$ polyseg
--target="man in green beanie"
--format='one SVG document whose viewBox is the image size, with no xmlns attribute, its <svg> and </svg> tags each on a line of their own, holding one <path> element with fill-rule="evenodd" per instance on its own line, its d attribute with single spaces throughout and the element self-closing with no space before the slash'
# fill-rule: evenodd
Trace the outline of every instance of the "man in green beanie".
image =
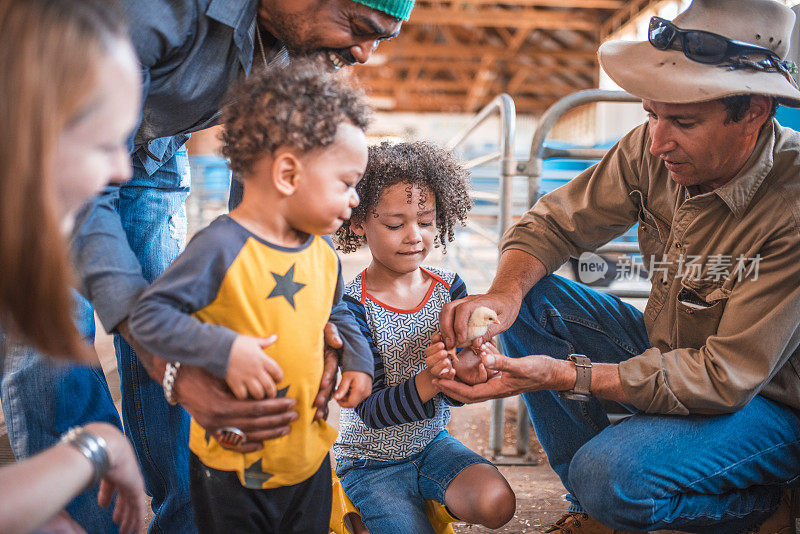
<svg viewBox="0 0 800 534">
<path fill-rule="evenodd" d="M 168 373 L 169 403 L 161 386 L 167 363 L 132 348 L 127 323 L 129 311 L 143 290 L 180 253 L 186 239 L 185 200 L 189 192 L 188 161 L 184 145 L 190 133 L 217 124 L 222 100 L 230 85 L 253 70 L 301 56 L 320 56 L 334 68 L 366 62 L 379 43 L 396 36 L 413 8 L 414 0 L 120 0 L 126 11 L 132 39 L 142 67 L 143 95 L 141 122 L 129 145 L 133 168 L 131 181 L 107 188 L 86 206 L 75 225 L 73 253 L 82 294 L 90 301 L 107 332 L 114 332 L 126 435 L 131 439 L 141 464 L 154 515 L 149 532 L 190 533 L 196 531 L 189 497 L 188 450 L 189 411 L 206 429 L 237 428 L 246 438 L 239 450 L 256 450 L 260 441 L 285 435 L 296 416 L 291 399 L 235 400 L 223 383 L 204 371 L 186 366 Z M 25 457 L 51 445 L 66 428 L 102 419 L 121 425 L 103 374 L 82 365 L 54 371 L 41 356 L 26 347 L 15 347 L 6 353 L 7 372 L 2 383 L 2 403 L 9 426 L 9 436 L 17 457 Z M 337 353 L 362 354 L 371 368 L 372 354 L 346 309 L 332 314 L 326 333 L 326 368 L 317 398 L 318 416 L 322 417 L 335 380 Z M 69 510 L 87 532 L 115 532 L 110 512 L 98 507 L 93 496 L 86 494 Z M 75 319 L 86 332 L 94 332 L 92 307 L 82 300 Z M 51 407 L 33 411 L 13 407 Z"/>
</svg>

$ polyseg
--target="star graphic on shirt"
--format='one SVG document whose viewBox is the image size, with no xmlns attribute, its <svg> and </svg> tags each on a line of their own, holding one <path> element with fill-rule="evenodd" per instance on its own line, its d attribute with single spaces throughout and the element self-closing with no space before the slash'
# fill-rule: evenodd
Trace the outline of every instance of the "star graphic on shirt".
<svg viewBox="0 0 800 534">
<path fill-rule="evenodd" d="M 295 282 L 293 278 L 295 265 L 293 264 L 285 274 L 281 275 L 274 272 L 271 272 L 276 284 L 266 299 L 283 296 L 292 307 L 295 308 L 294 299 L 295 294 L 303 288 L 306 284 Z"/>
<path fill-rule="evenodd" d="M 278 390 L 276 396 L 278 398 L 284 398 L 286 395 L 290 386 L 285 386 L 287 387 Z"/>
<path fill-rule="evenodd" d="M 264 483 L 275 475 L 263 471 L 263 458 L 259 458 L 244 470 L 244 478 L 245 486 L 252 489 L 258 488 L 260 489 Z"/>
</svg>

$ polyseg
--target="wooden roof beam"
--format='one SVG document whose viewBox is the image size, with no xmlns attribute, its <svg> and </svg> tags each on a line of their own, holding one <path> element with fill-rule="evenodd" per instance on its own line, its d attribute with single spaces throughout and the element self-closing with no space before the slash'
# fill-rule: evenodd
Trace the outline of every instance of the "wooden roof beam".
<svg viewBox="0 0 800 534">
<path fill-rule="evenodd" d="M 606 20 L 602 24 L 600 28 L 600 35 L 603 40 L 629 22 L 641 13 L 658 3 L 664 0 L 629 0 L 626 5 L 622 7 L 614 13 Z"/>
<path fill-rule="evenodd" d="M 416 6 L 410 21 L 414 24 L 426 24 L 487 27 L 514 27 L 528 29 L 554 29 L 595 31 L 601 21 L 597 17 L 585 12 L 569 11 L 553 11 L 538 9 L 523 9 L 515 10 L 495 8 L 456 11 L 433 7 Z"/>
<path fill-rule="evenodd" d="M 464 105 L 464 98 L 460 96 L 440 95 L 427 95 L 410 99 L 408 107 L 403 107 L 403 111 L 434 112 L 466 112 Z M 559 99 L 557 98 L 535 98 L 524 97 L 514 98 L 517 114 L 540 114 Z M 392 111 L 396 109 L 396 102 L 391 96 L 377 95 L 368 97 L 378 109 Z M 488 104 L 488 100 L 481 105 Z"/>
<path fill-rule="evenodd" d="M 503 5 L 523 7 L 545 7 L 568 8 L 592 9 L 603 10 L 619 10 L 625 6 L 627 0 L 501 0 Z M 451 0 L 431 0 L 424 2 L 419 2 L 418 6 L 430 5 L 443 7 L 448 6 L 452 7 L 467 4 L 476 6 L 487 5 L 493 6 L 497 4 L 499 0 L 471 0 L 455 2 Z M 414 16 L 412 12 L 412 22 Z"/>
<path fill-rule="evenodd" d="M 467 88 L 461 81 L 437 80 L 427 80 L 422 78 L 412 83 L 404 82 L 400 83 L 389 80 L 375 80 L 364 84 L 369 95 L 393 96 L 397 93 L 416 94 L 459 94 L 467 98 Z M 546 83 L 531 83 L 528 87 L 523 83 L 514 93 L 525 95 L 534 95 L 561 96 L 580 90 L 588 88 L 588 84 Z M 485 80 L 483 85 L 485 89 L 481 95 L 473 95 L 477 97 L 491 95 L 502 92 L 506 89 L 503 84 L 495 80 Z"/>
<path fill-rule="evenodd" d="M 492 66 L 493 70 L 500 73 L 507 72 L 515 72 L 523 70 L 533 75 L 544 76 L 564 72 L 571 72 L 581 75 L 588 75 L 597 69 L 597 65 L 593 64 L 577 66 L 573 65 L 542 65 L 526 63 L 522 61 L 508 61 L 500 62 L 495 60 Z M 411 61 L 395 61 L 394 72 L 399 70 L 410 69 L 417 65 L 422 71 L 427 73 L 445 71 L 453 73 L 462 72 L 476 72 L 481 65 L 475 62 L 458 62 L 443 60 L 428 60 L 423 63 Z M 375 70 L 361 68 L 356 76 L 363 81 L 381 78 L 381 74 Z M 390 80 L 393 78 L 385 78 Z"/>
<path fill-rule="evenodd" d="M 522 56 L 533 59 L 542 59 L 547 58 L 556 60 L 571 61 L 597 62 L 596 48 L 575 50 L 567 49 L 527 48 L 523 46 L 514 53 L 505 48 L 488 47 L 483 45 L 460 45 L 456 46 L 446 45 L 393 42 L 379 48 L 375 55 L 385 55 L 390 62 L 398 58 L 447 58 L 453 60 L 472 60 L 476 61 L 484 54 L 490 53 L 499 60 L 509 60 L 516 59 Z M 368 63 L 359 69 L 372 66 Z"/>
</svg>

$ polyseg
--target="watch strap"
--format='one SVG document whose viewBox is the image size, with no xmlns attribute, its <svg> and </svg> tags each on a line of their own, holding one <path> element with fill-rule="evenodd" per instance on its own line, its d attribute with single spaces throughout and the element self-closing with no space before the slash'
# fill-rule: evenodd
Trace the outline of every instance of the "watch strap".
<svg viewBox="0 0 800 534">
<path fill-rule="evenodd" d="M 567 359 L 575 364 L 576 368 L 576 381 L 574 387 L 570 390 L 558 392 L 561 398 L 585 402 L 591 399 L 590 386 L 591 388 L 592 361 L 587 356 L 580 354 L 570 354 Z"/>
</svg>

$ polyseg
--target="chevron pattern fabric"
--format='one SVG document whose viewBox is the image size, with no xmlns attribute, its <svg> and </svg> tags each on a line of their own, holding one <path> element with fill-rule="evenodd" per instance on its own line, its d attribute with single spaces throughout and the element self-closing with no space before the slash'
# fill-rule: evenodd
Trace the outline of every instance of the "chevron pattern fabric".
<svg viewBox="0 0 800 534">
<path fill-rule="evenodd" d="M 439 330 L 438 314 L 444 304 L 466 295 L 463 282 L 455 273 L 441 269 L 427 267 L 428 271 L 434 275 L 428 298 L 416 311 L 405 311 L 388 308 L 364 293 L 363 273 L 345 286 L 346 301 L 370 341 L 376 361 L 375 382 L 372 395 L 355 409 L 342 409 L 340 419 L 339 436 L 332 450 L 337 458 L 343 457 L 389 461 L 404 459 L 421 451 L 443 430 L 450 419 L 450 409 L 441 393 L 423 405 L 413 384 L 414 376 L 425 368 L 424 352 L 432 335 Z"/>
</svg>

